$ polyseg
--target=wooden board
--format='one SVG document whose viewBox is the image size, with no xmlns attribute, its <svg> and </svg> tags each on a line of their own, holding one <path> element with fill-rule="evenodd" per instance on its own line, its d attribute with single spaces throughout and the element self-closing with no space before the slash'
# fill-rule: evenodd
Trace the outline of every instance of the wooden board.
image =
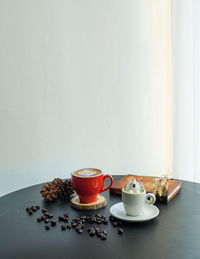
<svg viewBox="0 0 200 259">
<path fill-rule="evenodd" d="M 77 196 L 73 197 L 71 200 L 71 206 L 76 209 L 81 210 L 95 210 L 105 207 L 107 204 L 105 197 L 104 197 L 100 195 L 98 195 L 97 201 L 92 203 L 88 203 L 86 204 L 80 203 L 79 197 Z"/>
<path fill-rule="evenodd" d="M 149 192 L 153 192 L 152 185 L 153 180 L 158 177 L 149 176 L 133 175 L 127 175 L 125 176 L 124 176 L 119 180 L 112 185 L 110 189 L 110 193 L 113 194 L 117 194 L 121 195 L 121 191 L 125 184 L 126 184 L 132 180 L 134 178 L 137 180 L 135 181 L 140 181 L 144 186 L 146 190 L 147 194 Z M 168 179 L 168 191 L 161 196 L 157 195 L 156 196 L 156 200 L 162 202 L 166 203 L 170 201 L 181 189 L 181 183 L 183 183 L 179 180 L 172 179 Z"/>
</svg>

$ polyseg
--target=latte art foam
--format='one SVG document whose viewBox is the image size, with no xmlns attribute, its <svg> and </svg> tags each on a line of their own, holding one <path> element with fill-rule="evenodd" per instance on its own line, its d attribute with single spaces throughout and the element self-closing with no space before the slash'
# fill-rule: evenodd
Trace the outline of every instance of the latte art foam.
<svg viewBox="0 0 200 259">
<path fill-rule="evenodd" d="M 96 172 L 95 171 L 91 171 L 87 169 L 84 170 L 79 172 L 78 174 L 82 176 L 90 176 L 95 174 Z"/>
<path fill-rule="evenodd" d="M 73 171 L 73 175 L 81 177 L 91 177 L 96 176 L 101 174 L 101 171 L 100 171 L 96 169 L 89 169 L 85 168 L 87 169 L 81 169 L 74 172 Z"/>
</svg>

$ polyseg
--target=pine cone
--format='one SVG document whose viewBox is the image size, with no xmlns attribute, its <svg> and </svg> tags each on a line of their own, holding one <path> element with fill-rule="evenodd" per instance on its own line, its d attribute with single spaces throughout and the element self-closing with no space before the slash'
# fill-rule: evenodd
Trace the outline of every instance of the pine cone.
<svg viewBox="0 0 200 259">
<path fill-rule="evenodd" d="M 64 198 L 69 198 L 70 195 L 74 193 L 74 191 L 71 180 L 63 180 L 59 185 L 59 190 L 58 188 L 59 195 L 60 197 L 66 199 Z"/>
<path fill-rule="evenodd" d="M 44 198 L 51 201 L 57 198 L 58 194 L 58 186 L 57 186 L 54 184 L 50 183 L 50 184 L 48 183 L 44 185 L 43 185 L 41 190 L 40 192 Z"/>
<path fill-rule="evenodd" d="M 50 183 L 53 184 L 56 186 L 60 186 L 59 185 L 63 180 L 59 178 L 56 178 Z"/>
</svg>

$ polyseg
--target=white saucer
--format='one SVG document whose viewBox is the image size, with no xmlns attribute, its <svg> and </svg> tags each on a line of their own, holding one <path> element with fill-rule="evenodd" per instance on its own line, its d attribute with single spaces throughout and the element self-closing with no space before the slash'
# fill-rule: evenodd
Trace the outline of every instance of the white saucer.
<svg viewBox="0 0 200 259">
<path fill-rule="evenodd" d="M 115 217 L 122 220 L 133 222 L 141 222 L 145 221 L 150 220 L 158 216 L 159 212 L 159 210 L 156 206 L 147 204 L 146 203 L 142 211 L 141 215 L 137 216 L 130 216 L 126 215 L 123 204 L 121 201 L 120 203 L 114 204 L 110 209 L 110 213 Z"/>
</svg>

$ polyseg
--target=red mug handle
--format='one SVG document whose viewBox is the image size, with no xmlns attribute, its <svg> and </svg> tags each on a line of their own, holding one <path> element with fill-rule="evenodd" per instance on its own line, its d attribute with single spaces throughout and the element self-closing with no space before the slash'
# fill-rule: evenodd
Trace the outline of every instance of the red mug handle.
<svg viewBox="0 0 200 259">
<path fill-rule="evenodd" d="M 113 179 L 111 175 L 104 175 L 103 178 L 103 183 L 107 177 L 110 178 L 110 182 L 111 181 L 109 185 L 108 186 L 104 188 L 104 186 L 101 191 L 102 192 L 103 192 L 107 190 L 111 187 L 113 183 Z"/>
</svg>

